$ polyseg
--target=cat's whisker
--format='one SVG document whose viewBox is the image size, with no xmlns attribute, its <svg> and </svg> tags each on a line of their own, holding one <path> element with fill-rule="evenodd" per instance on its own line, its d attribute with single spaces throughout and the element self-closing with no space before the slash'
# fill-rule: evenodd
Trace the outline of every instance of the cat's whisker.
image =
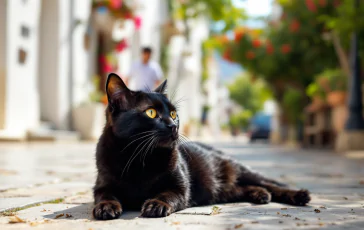
<svg viewBox="0 0 364 230">
<path fill-rule="evenodd" d="M 153 151 L 154 147 L 151 146 L 159 144 L 158 143 L 158 139 L 156 136 L 150 143 L 147 148 L 144 154 L 142 155 L 144 156 L 143 159 L 143 167 L 145 167 L 145 161 L 146 155 L 148 154 L 150 147 L 152 152 Z"/>
<path fill-rule="evenodd" d="M 179 137 L 182 141 L 183 140 L 186 145 L 187 145 L 191 142 L 192 142 L 190 139 L 182 134 L 180 134 Z"/>
<path fill-rule="evenodd" d="M 128 172 L 131 165 L 133 161 L 144 148 L 152 139 L 153 141 L 154 136 L 151 136 L 153 137 L 149 137 L 146 141 L 141 142 L 143 143 L 144 143 L 144 144 L 140 150 L 136 153 L 134 157 L 132 157 L 130 162 L 127 168 L 127 172 Z M 139 145 L 138 146 L 135 151 L 138 149 L 141 144 Z M 133 154 L 134 156 L 134 153 Z"/>
<path fill-rule="evenodd" d="M 133 153 L 124 167 L 123 171 L 122 172 L 121 177 L 122 177 L 125 171 L 125 170 L 128 166 L 129 165 L 130 165 L 135 157 L 133 157 L 140 146 L 144 143 L 151 139 L 153 136 L 149 137 L 145 137 L 147 138 L 139 143 L 139 144 L 135 149 Z M 137 157 L 138 152 L 136 155 Z"/>
<path fill-rule="evenodd" d="M 179 140 L 181 144 L 186 145 L 188 145 L 188 142 L 182 138 L 179 139 Z M 183 145 L 182 147 L 184 147 Z"/>
<path fill-rule="evenodd" d="M 181 109 L 181 105 L 177 105 L 179 104 L 173 106 L 176 108 L 177 112 L 180 107 Z"/>
<path fill-rule="evenodd" d="M 180 104 L 180 103 L 188 101 L 188 99 L 183 99 L 182 101 L 182 99 L 178 101 L 173 103 L 175 107 L 176 106 L 179 106 Z"/>
<path fill-rule="evenodd" d="M 121 152 L 122 152 L 133 143 L 136 141 L 146 137 L 150 136 L 154 134 L 154 132 L 157 132 L 155 131 L 152 133 L 150 133 L 136 139 L 129 143 Z"/>
<path fill-rule="evenodd" d="M 189 142 L 192 142 L 185 134 L 181 133 L 178 135 L 183 138 Z"/>
<path fill-rule="evenodd" d="M 169 100 L 172 101 L 173 101 L 175 97 L 178 90 L 177 88 L 173 91 L 172 95 L 171 95 Z"/>
<path fill-rule="evenodd" d="M 187 101 L 189 99 L 184 96 L 182 97 L 176 101 L 173 102 L 174 105 L 178 104 L 184 101 Z"/>
<path fill-rule="evenodd" d="M 154 137 L 152 141 L 151 141 L 147 147 L 145 152 L 142 154 L 145 155 L 148 153 L 150 147 L 154 142 L 156 139 L 156 137 Z"/>
<path fill-rule="evenodd" d="M 140 156 L 140 161 L 143 157 L 144 153 Z M 156 130 L 156 135 L 158 133 Z M 154 138 L 156 137 L 152 137 Z M 155 139 L 153 139 L 153 140 L 154 140 Z"/>
<path fill-rule="evenodd" d="M 145 84 L 144 87 L 145 85 L 145 91 L 148 93 L 152 93 L 152 91 L 149 86 Z"/>
<path fill-rule="evenodd" d="M 177 141 L 181 142 L 180 143 L 179 146 L 181 146 L 184 150 L 190 159 L 191 161 L 192 157 L 191 158 L 190 154 L 186 149 L 184 146 L 185 143 L 187 145 L 188 143 L 183 139 L 183 135 L 182 137 L 180 133 L 179 136 L 179 137 Z"/>
<path fill-rule="evenodd" d="M 130 138 L 143 134 L 147 133 L 158 132 L 153 130 L 151 131 L 147 131 L 139 133 L 136 134 L 131 136 Z"/>
</svg>

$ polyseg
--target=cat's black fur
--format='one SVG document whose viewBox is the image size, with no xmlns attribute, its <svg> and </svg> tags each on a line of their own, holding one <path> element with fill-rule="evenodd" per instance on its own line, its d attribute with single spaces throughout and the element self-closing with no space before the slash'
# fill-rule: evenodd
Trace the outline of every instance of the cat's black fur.
<svg viewBox="0 0 364 230">
<path fill-rule="evenodd" d="M 178 144 L 178 117 L 174 120 L 170 117 L 170 112 L 176 109 L 163 93 L 166 86 L 166 81 L 153 92 L 135 92 L 128 89 L 120 78 L 114 74 L 109 74 L 106 87 L 109 103 L 106 113 L 107 122 L 98 144 L 96 156 L 98 173 L 96 184 L 94 188 L 95 207 L 93 211 L 94 218 L 104 220 L 118 218 L 124 210 L 141 210 L 142 217 L 162 217 L 167 216 L 174 212 L 193 206 L 227 202 L 251 202 L 257 204 L 265 204 L 271 201 L 301 206 L 306 204 L 311 200 L 308 190 L 293 190 L 288 188 L 283 184 L 264 177 L 252 171 L 210 146 L 199 143 L 192 143 Z M 156 109 L 158 116 L 153 119 L 147 116 L 144 111 L 150 108 Z"/>
</svg>

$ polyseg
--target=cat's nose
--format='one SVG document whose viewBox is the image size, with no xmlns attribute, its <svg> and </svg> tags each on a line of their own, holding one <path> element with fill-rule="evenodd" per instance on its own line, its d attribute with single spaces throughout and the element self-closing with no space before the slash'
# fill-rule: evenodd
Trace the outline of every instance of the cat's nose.
<svg viewBox="0 0 364 230">
<path fill-rule="evenodd" d="M 177 131 L 177 126 L 174 124 L 170 124 L 168 125 L 167 126 L 172 129 L 170 130 L 174 133 L 178 132 Z"/>
<path fill-rule="evenodd" d="M 177 139 L 178 138 L 178 134 L 177 127 L 175 124 L 171 124 L 167 125 L 171 130 L 172 135 L 173 139 Z"/>
</svg>

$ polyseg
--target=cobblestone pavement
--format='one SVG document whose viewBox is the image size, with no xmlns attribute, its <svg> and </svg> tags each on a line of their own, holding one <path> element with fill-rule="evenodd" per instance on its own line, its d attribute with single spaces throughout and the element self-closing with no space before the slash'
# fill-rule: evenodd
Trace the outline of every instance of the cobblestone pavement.
<svg viewBox="0 0 364 230">
<path fill-rule="evenodd" d="M 214 144 L 243 163 L 271 177 L 279 179 L 296 187 L 309 189 L 313 194 L 313 199 L 309 206 L 303 207 L 296 207 L 273 203 L 265 205 L 254 205 L 247 203 L 237 203 L 193 208 L 182 211 L 165 218 L 153 219 L 140 218 L 138 212 L 125 212 L 119 219 L 110 221 L 94 221 L 91 216 L 92 204 L 92 195 L 91 191 L 96 173 L 94 159 L 95 143 L 53 144 L 8 144 L 0 143 L 0 229 L 32 229 L 36 228 L 49 229 L 199 229 L 316 229 L 324 228 L 331 229 L 364 229 L 364 161 L 362 157 L 355 158 L 353 154 L 346 156 L 327 151 L 314 151 L 285 149 L 262 144 L 249 145 L 239 142 Z"/>
</svg>

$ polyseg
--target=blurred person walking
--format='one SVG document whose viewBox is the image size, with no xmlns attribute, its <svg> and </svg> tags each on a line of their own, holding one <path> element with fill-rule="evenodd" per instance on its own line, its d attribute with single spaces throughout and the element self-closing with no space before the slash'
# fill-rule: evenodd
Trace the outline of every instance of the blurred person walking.
<svg viewBox="0 0 364 230">
<path fill-rule="evenodd" d="M 130 89 L 137 91 L 150 91 L 160 84 L 163 77 L 163 73 L 160 65 L 156 62 L 151 60 L 152 49 L 149 47 L 143 47 L 141 51 L 141 60 L 136 61 L 131 67 L 130 72 L 126 78 L 126 83 Z"/>
</svg>

